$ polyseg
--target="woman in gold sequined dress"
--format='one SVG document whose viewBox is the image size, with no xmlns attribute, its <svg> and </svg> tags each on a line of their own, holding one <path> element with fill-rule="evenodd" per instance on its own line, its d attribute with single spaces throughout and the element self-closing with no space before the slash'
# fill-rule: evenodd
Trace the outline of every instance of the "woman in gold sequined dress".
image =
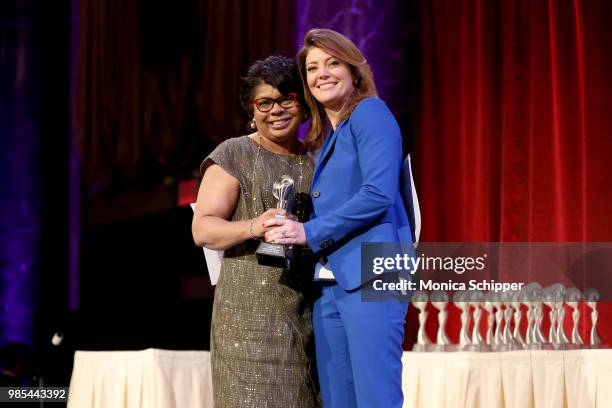
<svg viewBox="0 0 612 408">
<path fill-rule="evenodd" d="M 211 332 L 211 350 L 214 402 L 216 408 L 313 407 L 318 405 L 310 372 L 309 353 L 311 338 L 311 303 L 308 296 L 313 267 L 305 250 L 296 247 L 290 269 L 260 265 L 255 255 L 259 240 L 268 229 L 262 225 L 265 221 L 285 211 L 275 208 L 277 200 L 273 197 L 272 186 L 280 176 L 289 175 L 295 180 L 296 204 L 292 212 L 302 222 L 308 218 L 310 207 L 309 195 L 313 164 L 298 138 L 298 129 L 306 114 L 300 77 L 294 62 L 286 57 L 272 56 L 251 66 L 243 80 L 241 95 L 242 104 L 252 118 L 250 125 L 254 133 L 224 141 L 203 162 L 201 168 L 203 178 L 199 191 L 192 226 L 194 240 L 198 246 L 224 250 L 224 258 L 215 293 Z"/>
</svg>

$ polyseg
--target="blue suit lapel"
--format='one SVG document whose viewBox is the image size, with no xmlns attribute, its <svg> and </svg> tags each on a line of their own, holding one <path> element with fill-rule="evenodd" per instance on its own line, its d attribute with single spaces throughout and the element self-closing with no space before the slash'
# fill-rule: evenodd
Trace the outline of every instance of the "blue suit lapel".
<svg viewBox="0 0 612 408">
<path fill-rule="evenodd" d="M 323 145 L 321 152 L 318 157 L 315 167 L 313 175 L 312 184 L 313 188 L 325 161 L 327 157 L 330 153 L 341 128 L 348 120 L 344 120 L 337 126 L 336 130 L 327 137 Z"/>
</svg>

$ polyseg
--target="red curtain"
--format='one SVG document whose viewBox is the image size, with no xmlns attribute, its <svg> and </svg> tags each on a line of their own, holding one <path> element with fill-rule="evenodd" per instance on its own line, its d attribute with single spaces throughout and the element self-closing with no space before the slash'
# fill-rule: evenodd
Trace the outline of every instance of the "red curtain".
<svg viewBox="0 0 612 408">
<path fill-rule="evenodd" d="M 416 120 L 414 163 L 423 216 L 422 241 L 458 241 L 589 242 L 612 241 L 612 77 L 612 3 L 608 0 L 480 0 L 420 0 L 418 4 L 420 31 L 420 98 Z M 600 311 L 599 330 L 602 338 L 612 344 L 612 303 L 603 303 Z M 410 309 L 406 346 L 415 340 L 416 312 Z M 455 340 L 459 322 L 455 309 L 450 330 Z M 433 331 L 437 325 L 431 320 Z"/>
<path fill-rule="evenodd" d="M 84 0 L 79 2 L 80 13 L 76 81 L 75 116 L 84 180 L 92 196 L 100 190 L 107 189 L 108 194 L 155 185 L 165 176 L 189 177 L 198 172 L 200 161 L 220 141 L 246 133 L 247 118 L 238 101 L 240 77 L 253 62 L 274 53 L 293 55 L 296 43 L 294 34 L 282 35 L 278 33 L 293 33 L 295 6 L 293 2 L 280 0 L 260 0 L 256 3 L 239 0 L 214 1 L 198 0 L 175 2 L 168 0 L 149 1 L 141 0 Z"/>
</svg>

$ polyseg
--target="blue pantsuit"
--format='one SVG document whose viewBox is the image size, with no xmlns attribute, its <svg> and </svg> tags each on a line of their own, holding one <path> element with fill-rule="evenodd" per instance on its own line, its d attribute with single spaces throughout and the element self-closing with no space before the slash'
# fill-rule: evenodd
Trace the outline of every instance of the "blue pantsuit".
<svg viewBox="0 0 612 408">
<path fill-rule="evenodd" d="M 410 231 L 406 226 L 405 209 L 399 191 L 399 180 L 402 161 L 402 140 L 398 124 L 384 102 L 377 98 L 367 98 L 359 103 L 348 118 L 340 123 L 325 141 L 315 167 L 311 191 L 314 210 L 311 220 L 304 224 L 307 241 L 312 249 L 326 258 L 336 280 L 323 285 L 322 296 L 316 301 L 313 312 L 313 322 L 322 399 L 325 407 L 401 408 L 403 400 L 401 388 L 402 366 L 401 362 L 406 304 L 391 302 L 361 302 L 361 244 L 367 242 L 412 242 Z"/>
</svg>

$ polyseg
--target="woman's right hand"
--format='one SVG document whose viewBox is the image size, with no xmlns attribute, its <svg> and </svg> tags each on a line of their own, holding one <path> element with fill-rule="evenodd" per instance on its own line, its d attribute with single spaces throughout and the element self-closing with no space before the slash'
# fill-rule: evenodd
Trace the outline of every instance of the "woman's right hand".
<svg viewBox="0 0 612 408">
<path fill-rule="evenodd" d="M 267 220 L 275 218 L 275 216 L 279 215 L 286 216 L 287 214 L 286 210 L 277 208 L 271 208 L 266 211 L 254 219 L 251 220 L 252 222 L 249 232 L 252 238 L 262 238 L 266 232 L 270 230 L 276 226 L 265 227 L 264 224 Z"/>
<path fill-rule="evenodd" d="M 282 209 L 270 209 L 253 219 L 246 219 L 238 221 L 230 221 L 237 206 L 240 194 L 240 182 L 218 165 L 212 164 L 205 172 L 198 194 L 197 203 L 192 224 L 192 232 L 196 245 L 211 249 L 224 250 L 252 238 L 260 238 L 271 228 L 263 225 L 267 220 L 273 219 L 277 215 L 285 215 L 286 211 Z"/>
</svg>

